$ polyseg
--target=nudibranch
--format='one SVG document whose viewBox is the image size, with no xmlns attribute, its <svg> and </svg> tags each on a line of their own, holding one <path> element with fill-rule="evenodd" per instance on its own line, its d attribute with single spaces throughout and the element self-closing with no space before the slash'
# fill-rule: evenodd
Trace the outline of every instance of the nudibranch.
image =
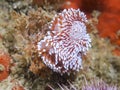
<svg viewBox="0 0 120 90">
<path fill-rule="evenodd" d="M 73 71 L 79 71 L 82 67 L 82 55 L 85 55 L 91 45 L 90 43 L 91 41 L 89 34 L 87 34 L 86 27 L 86 23 L 88 22 L 85 14 L 78 9 L 71 9 L 73 8 L 65 10 L 64 10 L 53 18 L 49 27 L 50 31 L 48 31 L 48 35 L 44 37 L 45 38 L 37 43 L 37 47 L 39 54 L 40 55 L 42 59 L 45 64 L 46 65 L 51 69 L 56 72 L 63 74 L 64 73 L 69 73 Z"/>
</svg>

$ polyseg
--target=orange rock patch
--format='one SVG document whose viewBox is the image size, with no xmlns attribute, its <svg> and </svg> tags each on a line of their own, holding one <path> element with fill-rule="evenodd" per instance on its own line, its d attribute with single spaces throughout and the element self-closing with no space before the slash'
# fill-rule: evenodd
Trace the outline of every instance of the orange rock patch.
<svg viewBox="0 0 120 90">
<path fill-rule="evenodd" d="M 9 76 L 10 63 L 10 59 L 11 59 L 8 54 L 4 53 L 5 52 L 0 51 L 0 68 L 1 66 L 0 75 L 0 81 L 4 80 L 5 79 Z"/>
</svg>

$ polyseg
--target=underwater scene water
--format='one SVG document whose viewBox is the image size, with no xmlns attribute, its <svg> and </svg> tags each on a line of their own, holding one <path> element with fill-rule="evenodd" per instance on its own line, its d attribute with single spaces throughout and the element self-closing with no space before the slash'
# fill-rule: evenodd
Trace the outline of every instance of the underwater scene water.
<svg viewBox="0 0 120 90">
<path fill-rule="evenodd" d="M 120 90 L 120 0 L 59 0 L 0 0 L 0 90 Z"/>
</svg>

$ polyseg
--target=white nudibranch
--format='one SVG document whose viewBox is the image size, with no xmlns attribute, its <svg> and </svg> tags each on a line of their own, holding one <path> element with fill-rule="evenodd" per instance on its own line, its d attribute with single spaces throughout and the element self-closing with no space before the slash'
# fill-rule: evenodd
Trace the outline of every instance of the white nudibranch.
<svg viewBox="0 0 120 90">
<path fill-rule="evenodd" d="M 43 62 L 50 68 L 54 71 L 57 72 L 61 73 L 61 74 L 65 73 L 69 73 L 73 71 L 79 71 L 82 67 L 82 55 L 85 55 L 88 50 L 91 46 L 91 40 L 89 34 L 87 34 L 86 28 L 87 18 L 86 20 L 86 15 L 78 9 L 79 10 L 72 9 L 66 9 L 64 10 L 53 18 L 49 27 L 49 28 L 51 31 L 49 32 L 50 34 L 44 38 L 44 40 L 39 41 L 37 46 L 42 58 L 43 58 Z"/>
</svg>

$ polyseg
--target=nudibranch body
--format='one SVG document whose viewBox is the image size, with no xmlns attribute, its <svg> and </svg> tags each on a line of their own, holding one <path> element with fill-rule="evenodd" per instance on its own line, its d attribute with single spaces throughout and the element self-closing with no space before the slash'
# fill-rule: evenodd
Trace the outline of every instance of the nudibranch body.
<svg viewBox="0 0 120 90">
<path fill-rule="evenodd" d="M 82 55 L 85 55 L 91 45 L 90 44 L 91 40 L 89 35 L 87 34 L 86 27 L 87 20 L 85 14 L 78 9 L 79 10 L 72 9 L 73 8 L 66 10 L 66 9 L 64 10 L 53 18 L 49 27 L 50 31 L 49 31 L 47 36 L 42 40 L 38 42 L 37 46 L 38 48 L 39 54 L 41 57 L 44 63 L 51 69 L 56 72 L 58 72 L 62 74 L 65 73 L 69 73 L 73 71 L 79 71 L 82 67 Z"/>
</svg>

